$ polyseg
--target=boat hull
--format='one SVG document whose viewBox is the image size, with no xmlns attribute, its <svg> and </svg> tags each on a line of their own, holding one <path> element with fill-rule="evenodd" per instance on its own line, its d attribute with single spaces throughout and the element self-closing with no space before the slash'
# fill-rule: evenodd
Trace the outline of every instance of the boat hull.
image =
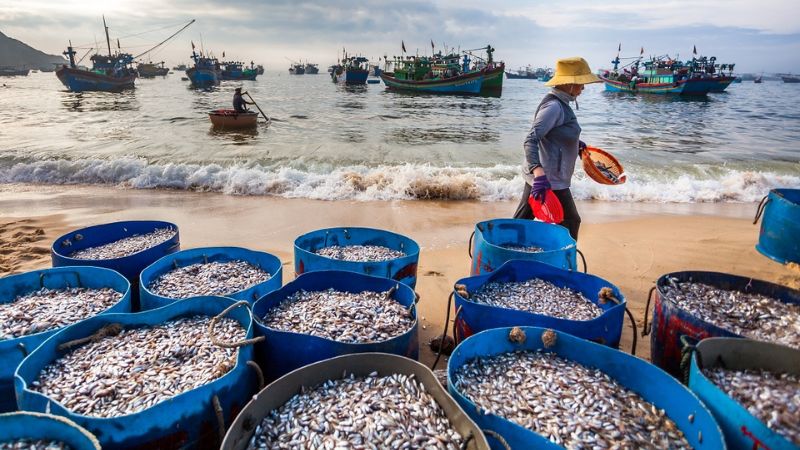
<svg viewBox="0 0 800 450">
<path fill-rule="evenodd" d="M 784 83 L 800 83 L 800 77 L 784 76 L 781 77 Z"/>
<path fill-rule="evenodd" d="M 0 71 L 0 76 L 27 76 L 31 70 L 27 69 L 3 69 L 1 70 Z"/>
<path fill-rule="evenodd" d="M 499 97 L 502 93 L 502 86 L 504 78 L 503 76 L 504 72 L 504 65 L 502 64 L 490 69 L 483 69 L 484 76 L 480 91 L 481 95 L 495 96 Z"/>
<path fill-rule="evenodd" d="M 532 79 L 534 80 L 538 78 L 535 74 L 523 75 L 506 72 L 506 77 L 509 79 Z"/>
<path fill-rule="evenodd" d="M 189 68 L 186 73 L 192 84 L 197 87 L 206 87 L 219 85 L 220 77 L 216 71 L 203 69 Z"/>
<path fill-rule="evenodd" d="M 231 81 L 232 80 L 252 80 L 250 81 L 256 80 L 257 75 L 258 75 L 256 71 L 240 72 L 238 73 L 222 71 L 221 76 L 221 80 Z"/>
<path fill-rule="evenodd" d="M 635 85 L 628 82 L 622 82 L 609 79 L 602 76 L 598 76 L 604 83 L 607 90 L 611 92 L 645 93 L 652 94 L 682 94 L 686 85 L 685 81 L 674 83 L 639 83 Z"/>
<path fill-rule="evenodd" d="M 381 78 L 387 86 L 387 89 L 401 91 L 440 94 L 471 94 L 475 95 L 480 94 L 484 78 L 484 73 L 479 71 L 444 80 L 427 80 L 421 81 L 401 80 L 388 75 L 385 73 L 381 73 Z"/>
<path fill-rule="evenodd" d="M 238 113 L 232 110 L 217 110 L 209 113 L 209 117 L 212 124 L 215 128 L 232 129 L 251 128 L 256 126 L 258 117 L 258 114 L 254 112 Z"/>
<path fill-rule="evenodd" d="M 332 73 L 332 77 L 334 82 L 342 84 L 351 85 L 363 85 L 367 83 L 367 79 L 370 71 L 364 70 L 348 70 L 341 74 Z"/>
<path fill-rule="evenodd" d="M 85 70 L 75 69 L 64 66 L 56 71 L 56 75 L 61 82 L 70 90 L 74 92 L 94 91 L 117 92 L 134 88 L 134 83 L 137 75 L 130 75 L 122 77 L 112 77 Z"/>
<path fill-rule="evenodd" d="M 710 92 L 723 92 L 733 81 L 734 77 L 715 77 L 713 78 L 693 78 L 686 81 L 686 85 L 682 94 L 689 95 L 704 95 Z"/>
</svg>

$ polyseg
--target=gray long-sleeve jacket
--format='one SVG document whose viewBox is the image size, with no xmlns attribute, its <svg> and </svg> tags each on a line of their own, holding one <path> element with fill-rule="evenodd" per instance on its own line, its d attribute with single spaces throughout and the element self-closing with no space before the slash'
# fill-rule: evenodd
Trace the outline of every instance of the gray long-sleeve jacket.
<svg viewBox="0 0 800 450">
<path fill-rule="evenodd" d="M 553 189 L 556 190 L 569 188 L 578 155 L 578 146 L 581 130 L 576 117 L 568 102 L 574 98 L 559 90 L 553 89 L 541 102 L 534 117 L 532 128 L 524 142 L 525 160 L 523 167 L 524 178 L 528 184 L 533 185 L 533 176 L 529 171 L 537 165 L 541 165 Z"/>
</svg>

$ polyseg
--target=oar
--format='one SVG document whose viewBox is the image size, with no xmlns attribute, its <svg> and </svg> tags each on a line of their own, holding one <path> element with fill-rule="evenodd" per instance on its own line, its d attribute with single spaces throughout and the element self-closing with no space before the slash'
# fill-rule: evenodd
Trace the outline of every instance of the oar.
<svg viewBox="0 0 800 450">
<path fill-rule="evenodd" d="M 271 122 L 271 120 L 263 111 L 258 105 L 249 93 L 245 92 L 248 97 L 253 103 L 259 111 L 264 117 L 267 122 Z"/>
</svg>

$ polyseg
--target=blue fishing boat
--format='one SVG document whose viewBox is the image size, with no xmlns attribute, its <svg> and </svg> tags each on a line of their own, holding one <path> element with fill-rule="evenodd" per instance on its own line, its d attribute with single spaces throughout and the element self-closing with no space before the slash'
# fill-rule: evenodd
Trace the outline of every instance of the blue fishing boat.
<svg viewBox="0 0 800 450">
<path fill-rule="evenodd" d="M 520 68 L 514 72 L 505 71 L 505 74 L 508 79 L 531 79 L 533 80 L 538 79 L 538 75 L 537 75 L 535 70 L 529 65 L 524 68 Z"/>
<path fill-rule="evenodd" d="M 253 68 L 244 68 L 244 64 L 242 62 L 230 61 L 220 63 L 222 67 L 220 76 L 221 80 L 255 80 L 258 74 L 257 69 Z"/>
<path fill-rule="evenodd" d="M 608 91 L 636 93 L 661 94 L 704 95 L 710 92 L 722 92 L 732 83 L 735 78 L 732 74 L 735 64 L 715 64 L 716 58 L 696 57 L 685 63 L 667 56 L 654 57 L 647 61 L 642 61 L 642 57 L 631 58 L 632 62 L 623 66 L 621 72 L 619 66 L 621 60 L 619 55 L 611 62 L 614 66 L 612 70 L 599 71 L 598 76 L 603 80 Z M 725 74 L 726 69 L 729 73 Z"/>
<path fill-rule="evenodd" d="M 194 66 L 186 70 L 186 73 L 193 86 L 203 88 L 219 85 L 222 75 L 222 71 L 217 58 L 205 56 L 202 51 L 198 54 L 195 50 L 194 44 L 192 42 L 192 53 L 191 57 L 194 62 Z"/>
<path fill-rule="evenodd" d="M 349 85 L 362 85 L 366 84 L 369 73 L 369 62 L 367 58 L 359 56 L 345 56 L 342 60 L 340 65 L 336 66 L 331 73 L 332 82 Z"/>
</svg>

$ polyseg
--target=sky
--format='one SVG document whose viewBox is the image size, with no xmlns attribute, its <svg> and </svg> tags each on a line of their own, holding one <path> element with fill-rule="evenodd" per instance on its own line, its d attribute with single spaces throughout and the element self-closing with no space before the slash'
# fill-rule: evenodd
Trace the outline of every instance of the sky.
<svg viewBox="0 0 800 450">
<path fill-rule="evenodd" d="M 112 40 L 119 38 L 123 50 L 137 55 L 166 37 L 193 18 L 198 21 L 173 40 L 148 56 L 152 61 L 165 61 L 170 65 L 189 62 L 192 42 L 217 56 L 264 64 L 268 70 L 287 70 L 291 60 L 309 60 L 325 67 L 335 62 L 343 47 L 349 54 L 360 54 L 372 58 L 400 55 L 402 41 L 410 53 L 431 53 L 431 39 L 437 48 L 473 49 L 491 44 L 496 50 L 495 58 L 506 62 L 510 69 L 527 65 L 552 67 L 558 57 L 583 56 L 594 70 L 609 67 L 621 43 L 621 56 L 638 56 L 642 47 L 646 55 L 667 55 L 690 59 L 694 45 L 702 55 L 716 56 L 719 63 L 736 62 L 736 72 L 800 72 L 800 0 L 661 0 L 657 3 L 638 0 L 429 0 L 273 0 L 263 1 L 225 0 L 0 0 L 0 31 L 48 53 L 59 54 L 66 49 L 68 40 L 87 49 L 79 51 L 79 57 L 98 42 L 105 49 L 102 16 L 106 16 Z"/>
</svg>

